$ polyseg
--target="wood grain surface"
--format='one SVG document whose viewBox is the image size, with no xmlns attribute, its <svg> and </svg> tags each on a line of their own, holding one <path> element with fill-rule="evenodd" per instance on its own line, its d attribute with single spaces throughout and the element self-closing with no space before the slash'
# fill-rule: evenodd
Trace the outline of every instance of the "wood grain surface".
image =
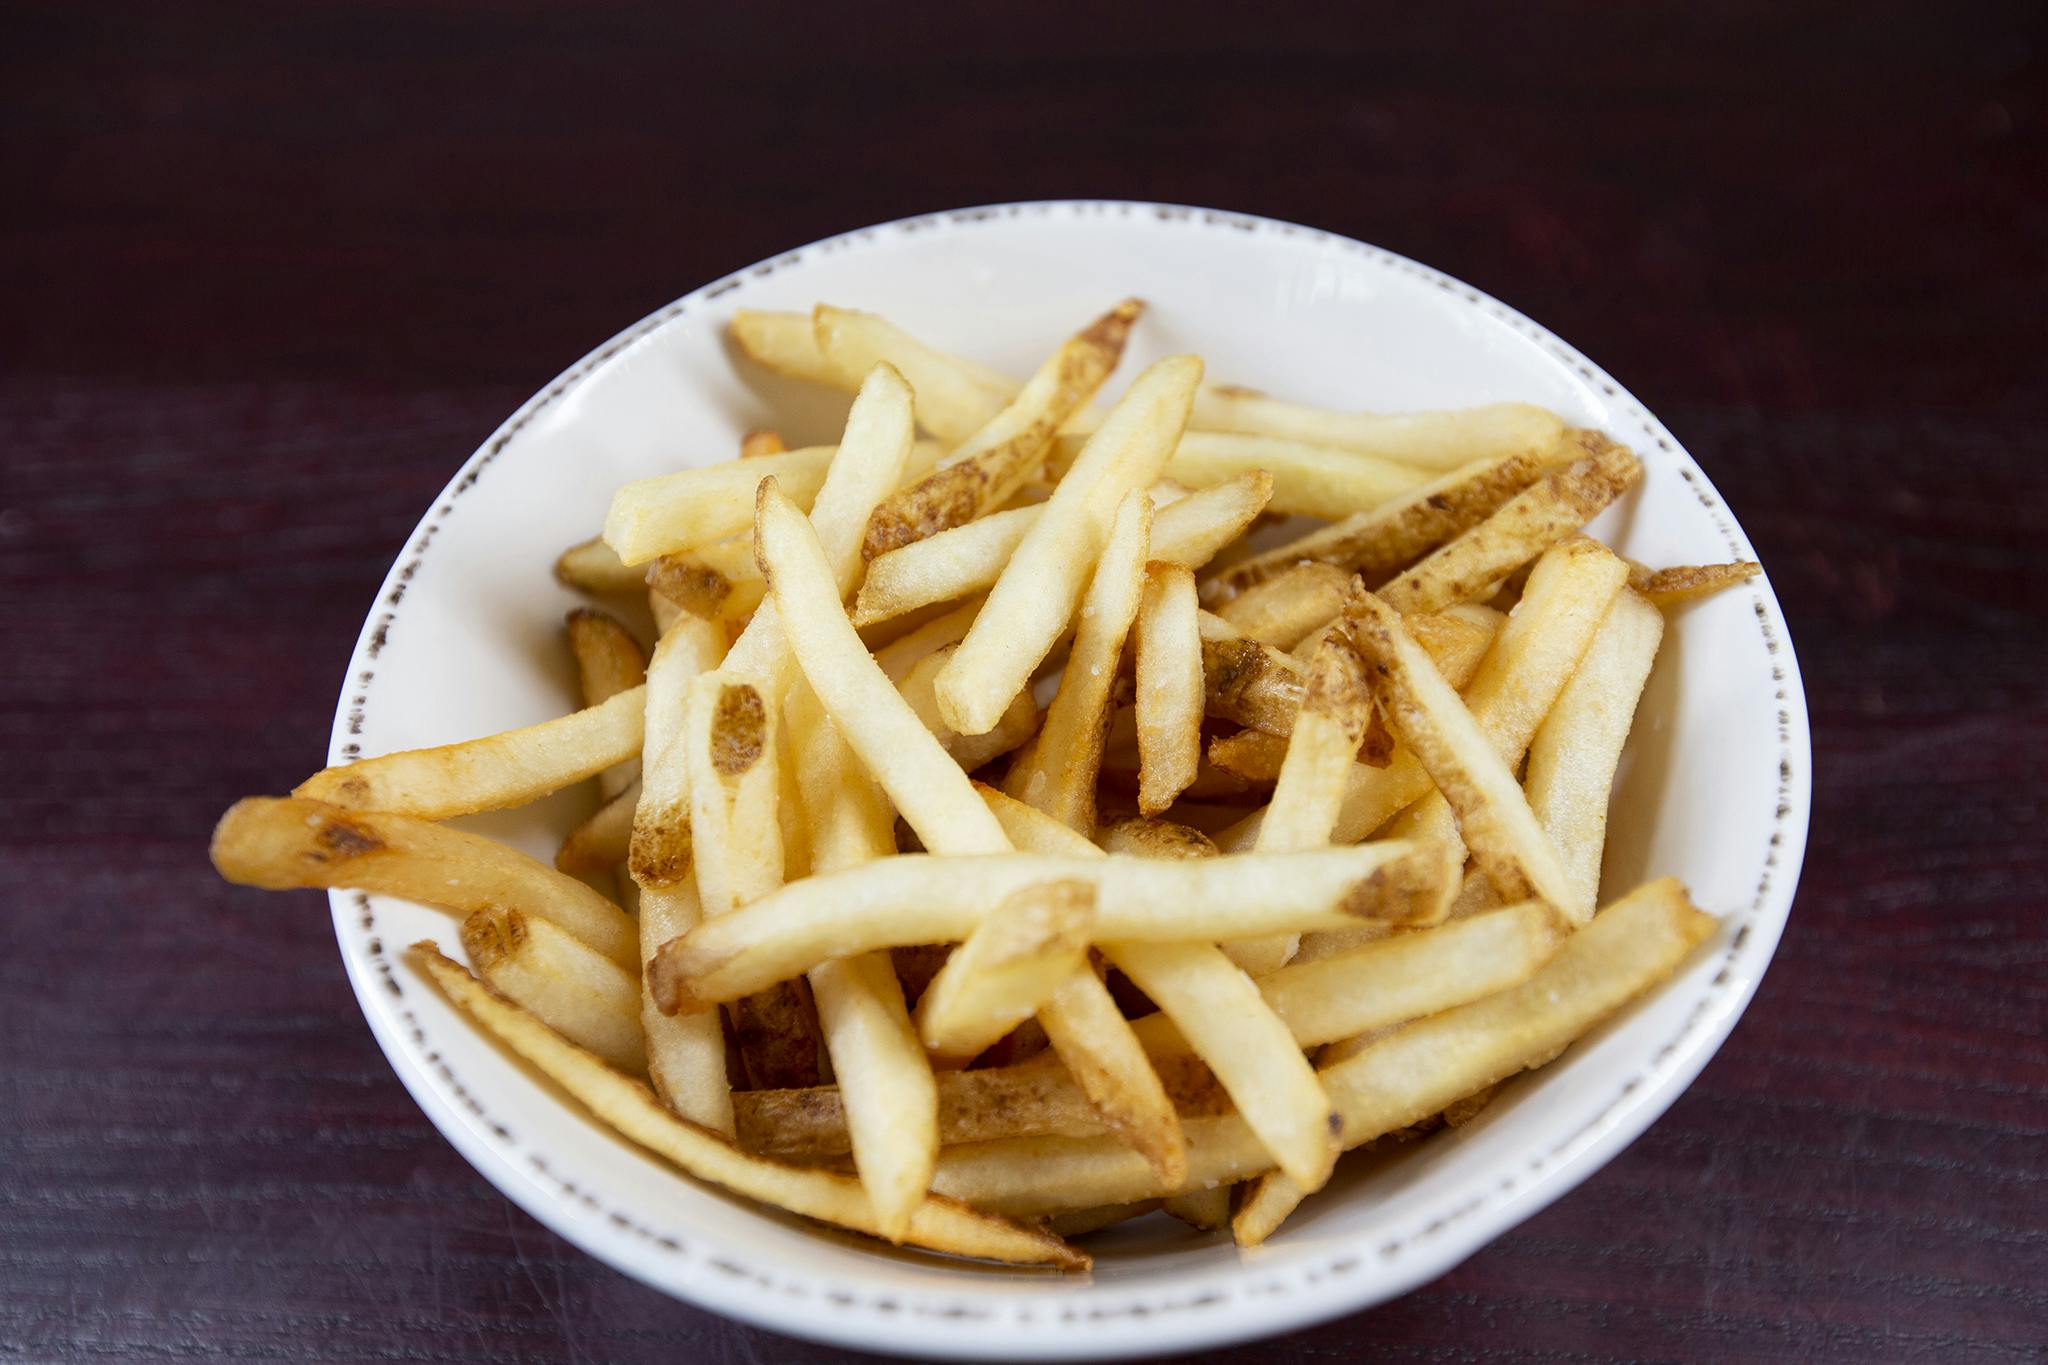
<svg viewBox="0 0 2048 1365">
<path fill-rule="evenodd" d="M 1755 539 L 1786 605 L 1813 708 L 1818 786 L 1806 875 L 1780 956 L 1733 1040 L 1663 1120 L 1587 1185 L 1431 1285 L 1382 1308 L 1216 1360 L 2036 1360 L 2048 1335 L 2048 612 L 2048 385 L 2048 146 L 2043 11 L 2015 5 L 1412 6 L 1268 14 L 1258 5 L 869 7 L 465 4 L 126 5 L 19 0 L 0 15 L 0 759 L 0 1359 L 811 1361 L 832 1355 L 668 1301 L 575 1251 L 504 1201 L 427 1125 L 376 1049 L 344 981 L 321 897 L 229 889 L 206 866 L 206 832 L 235 795 L 284 789 L 319 763 L 339 677 L 378 578 L 449 471 L 526 395 L 599 338 L 710 277 L 825 233 L 935 207 L 1090 194 L 1212 204 L 1299 220 L 1412 254 L 1524 308 L 1627 382 L 1697 454 Z"/>
</svg>

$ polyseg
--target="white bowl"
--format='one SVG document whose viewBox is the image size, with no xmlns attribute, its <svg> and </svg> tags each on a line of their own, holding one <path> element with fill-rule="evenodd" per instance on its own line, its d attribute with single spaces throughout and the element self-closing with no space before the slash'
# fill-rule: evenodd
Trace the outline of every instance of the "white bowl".
<svg viewBox="0 0 2048 1365">
<path fill-rule="evenodd" d="M 1476 1121 L 1377 1162 L 1355 1158 L 1264 1247 L 1250 1254 L 1156 1216 L 1097 1240 L 1094 1274 L 1078 1278 L 951 1263 L 833 1234 L 694 1184 L 609 1133 L 481 1036 L 404 964 L 403 947 L 423 936 L 456 947 L 448 915 L 389 898 L 334 893 L 336 936 L 367 1019 L 402 1080 L 436 1125 L 485 1177 L 540 1221 L 624 1273 L 705 1308 L 794 1335 L 874 1350 L 1003 1358 L 1134 1355 L 1210 1346 L 1302 1326 L 1375 1304 L 1432 1278 L 1578 1184 L 1644 1129 L 1700 1071 L 1753 994 L 1786 920 L 1805 843 L 1810 793 L 1808 721 L 1790 641 L 1771 586 L 1762 578 L 1681 612 L 1665 640 L 1615 799 L 1606 874 L 1609 893 L 1653 874 L 1677 874 L 1723 927 L 1674 980 L 1544 1069 L 1517 1082 Z M 777 256 L 691 293 L 608 341 L 527 402 L 470 458 L 418 525 L 364 627 L 335 720 L 330 762 L 463 738 L 556 716 L 576 705 L 560 620 L 575 600 L 548 572 L 558 550 L 596 532 L 614 487 L 632 477 L 732 456 L 739 432 L 774 419 L 795 441 L 834 439 L 845 404 L 734 363 L 723 328 L 736 307 L 806 309 L 819 300 L 883 311 L 921 337 L 1021 375 L 1079 322 L 1129 293 L 1151 302 L 1120 376 L 1164 353 L 1198 351 L 1215 377 L 1330 406 L 1403 410 L 1529 399 L 1631 444 L 1648 465 L 1644 488 L 1594 527 L 1611 545 L 1654 564 L 1755 557 L 1744 534 L 1695 462 L 1637 401 L 1563 341 L 1496 301 L 1410 260 L 1324 232 L 1238 214 L 1123 202 L 1049 202 L 948 212 L 864 229 Z M 473 822 L 544 859 L 591 798 L 582 792 Z"/>
</svg>

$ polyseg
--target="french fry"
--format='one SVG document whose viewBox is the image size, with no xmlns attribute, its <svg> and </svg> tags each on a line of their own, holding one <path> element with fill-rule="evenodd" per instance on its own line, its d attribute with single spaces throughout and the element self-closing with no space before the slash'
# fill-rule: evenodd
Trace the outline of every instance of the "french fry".
<svg viewBox="0 0 2048 1365">
<path fill-rule="evenodd" d="M 1136 622 L 1135 672 L 1136 676 L 1135 715 L 1139 768 L 1138 802 L 1140 813 L 1153 816 L 1169 808 L 1195 781 L 1201 755 L 1201 729 L 1206 697 L 1196 590 L 1192 572 L 1184 566 L 1156 561 L 1146 566 L 1144 587 Z"/>
<path fill-rule="evenodd" d="M 725 916 L 710 919 L 664 948 L 649 972 L 656 998 L 665 1010 L 700 1009 L 789 978 L 829 958 L 896 945 L 963 941 L 990 914 L 990 905 L 1032 883 L 1077 878 L 1096 887 L 1096 935 L 1114 941 L 1217 940 L 1342 926 L 1358 918 L 1401 923 L 1436 912 L 1448 894 L 1437 850 L 1385 839 L 1369 845 L 1286 854 L 1250 854 L 1189 862 L 1011 855 L 962 856 L 904 855 L 793 883 Z M 1001 826 L 970 790 L 969 799 L 1001 836 Z"/>
<path fill-rule="evenodd" d="M 599 873 L 623 863 L 628 857 L 640 790 L 637 780 L 608 800 L 566 837 L 555 858 L 556 869 L 573 875 Z"/>
<path fill-rule="evenodd" d="M 1542 554 L 1531 571 L 1517 608 L 1466 690 L 1466 705 L 1509 773 L 1519 769 L 1525 751 L 1595 639 L 1624 585 L 1626 564 L 1598 543 L 1577 536 Z M 1444 795 L 1438 791 L 1422 799 L 1388 827 L 1388 834 L 1444 843 L 1461 863 L 1465 854 L 1458 821 Z M 1582 887 L 1581 899 L 1558 907 L 1579 922 L 1593 914 L 1595 887 Z"/>
<path fill-rule="evenodd" d="M 1126 493 L 1082 601 L 1074 644 L 1039 734 L 1013 764 L 1002 785 L 1005 793 L 1051 815 L 1085 835 L 1094 829 L 1096 784 L 1109 720 L 1113 689 L 1125 641 L 1137 614 L 1145 582 L 1151 506 L 1142 489 Z M 945 715 L 944 697 L 938 691 L 946 672 L 943 667 L 934 688 L 941 716 Z"/>
<path fill-rule="evenodd" d="M 1226 736 L 1217 737 L 1209 743 L 1208 758 L 1212 764 L 1249 782 L 1258 783 L 1276 783 L 1289 743 L 1289 736 L 1248 728 Z"/>
<path fill-rule="evenodd" d="M 878 315 L 821 304 L 813 310 L 812 323 L 819 354 L 838 375 L 866 375 L 880 364 L 889 364 L 903 375 L 915 392 L 917 423 L 942 441 L 958 446 L 993 421 L 1013 398 L 1018 387 L 1013 379 L 934 350 Z"/>
<path fill-rule="evenodd" d="M 637 965 L 634 921 L 587 885 L 492 840 L 417 818 L 388 812 L 346 810 L 307 798 L 257 798 L 240 800 L 225 813 L 215 830 L 210 851 L 216 869 L 229 881 L 269 889 L 312 887 L 353 889 L 407 899 L 466 915 L 487 907 L 511 907 L 548 919 L 622 967 Z"/>
<path fill-rule="evenodd" d="M 961 853 L 1001 853 L 1011 847 L 994 817 L 974 794 L 966 776 L 920 721 L 861 642 L 843 608 L 830 564 L 810 524 L 771 482 L 759 494 L 756 540 L 771 590 L 798 665 L 838 730 L 928 848 Z M 945 941 L 943 936 L 914 941 Z"/>
<path fill-rule="evenodd" d="M 1262 471 L 1273 480 L 1268 510 L 1285 515 L 1340 517 L 1396 499 L 1431 479 L 1430 471 L 1352 451 L 1265 436 L 1190 430 L 1183 434 L 1165 467 L 1165 476 L 1193 488 L 1206 487 Z M 1087 436 L 1062 435 L 1047 463 L 1049 468 L 1063 474 L 1075 462 Z"/>
<path fill-rule="evenodd" d="M 1598 895 L 1611 789 L 1627 735 L 1665 628 L 1661 613 L 1631 589 L 1616 597 L 1603 624 L 1529 745 L 1526 790 L 1537 821 L 1560 850 L 1573 898 L 1560 908 L 1578 922 L 1590 916 Z"/>
<path fill-rule="evenodd" d="M 665 635 L 685 613 L 682 608 L 662 593 L 649 589 L 645 595 L 657 638 Z"/>
<path fill-rule="evenodd" d="M 1104 984 L 1091 968 L 1084 968 L 1071 973 L 1036 1016 L 1055 1054 L 1094 1112 L 1118 1142 L 1132 1152 L 1164 1183 L 1177 1186 L 1185 1178 L 1187 1163 L 1185 1139 L 1179 1117 L 1162 1080 Z"/>
<path fill-rule="evenodd" d="M 937 1056 L 966 1060 L 978 1055 L 1023 1021 L 1032 1017 L 1072 973 L 1084 969 L 1094 917 L 1094 889 L 1085 882 L 1063 881 L 1024 887 L 1007 898 L 957 948 L 920 998 L 914 1020 L 926 1049 Z"/>
<path fill-rule="evenodd" d="M 1107 853 L 1143 857 L 1185 859 L 1212 857 L 1218 854 L 1217 846 L 1201 831 L 1177 822 L 1142 816 L 1120 821 L 1104 829 L 1100 835 L 1100 847 Z"/>
<path fill-rule="evenodd" d="M 495 990 L 541 1019 L 547 1026 L 621 1070 L 636 1074 L 646 1071 L 646 1051 L 639 1023 L 640 991 L 637 977 L 547 920 L 518 910 L 487 906 L 465 918 L 459 938 L 478 974 Z"/>
<path fill-rule="evenodd" d="M 1042 503 L 990 515 L 878 556 L 870 565 L 856 603 L 855 624 L 864 627 L 900 616 L 923 606 L 964 597 L 991 588 L 1026 533 L 1043 513 Z M 1270 491 L 1271 478 L 1261 472 L 1230 480 L 1155 507 L 1150 551 L 1153 559 L 1197 569 L 1244 531 L 1262 510 Z"/>
<path fill-rule="evenodd" d="M 1559 855 L 1531 812 L 1525 795 L 1484 730 L 1420 647 L 1402 627 L 1400 615 L 1374 595 L 1361 592 L 1347 604 L 1346 624 L 1359 652 L 1372 670 L 1376 699 L 1398 737 L 1415 755 L 1457 816 L 1460 831 L 1473 856 L 1503 898 L 1519 900 L 1534 895 L 1558 907 L 1569 905 L 1572 898 Z"/>
<path fill-rule="evenodd" d="M 586 706 L 598 705 L 623 692 L 640 687 L 644 683 L 648 655 L 624 625 L 609 613 L 581 606 L 567 613 L 566 626 L 570 646 L 578 667 L 580 693 Z M 620 783 L 604 793 L 607 798 L 618 793 L 625 783 Z"/>
<path fill-rule="evenodd" d="M 825 1043 L 846 1098 L 843 1106 L 857 1173 L 873 1199 L 884 1235 L 899 1241 L 926 1189 L 939 1146 L 935 1081 L 905 1004 L 903 992 L 888 954 L 870 953 L 819 964 L 808 975 Z M 793 684 L 786 713 L 815 874 L 842 870 L 894 853 L 894 813 L 885 796 L 838 733 L 806 682 Z"/>
<path fill-rule="evenodd" d="M 1276 784 L 1255 844 L 1257 852 L 1288 852 L 1327 846 L 1343 803 L 1349 775 L 1375 710 L 1367 665 L 1353 645 L 1348 629 L 1339 628 L 1326 638 L 1313 658 Z M 1251 976 L 1263 976 L 1284 965 L 1297 949 L 1297 937 L 1285 934 L 1227 945 L 1230 958 Z"/>
<path fill-rule="evenodd" d="M 1160 1210 L 1163 1201 L 1147 1200 L 1055 1215 L 1045 1221 L 1046 1230 L 1056 1236 L 1071 1239 L 1084 1237 L 1119 1223 L 1132 1220 Z"/>
<path fill-rule="evenodd" d="M 639 963 L 643 969 L 662 943 L 692 928 L 704 918 L 693 871 L 687 746 L 684 740 L 686 702 L 693 682 L 717 666 L 725 646 L 723 630 L 700 617 L 683 616 L 661 636 L 650 661 L 646 686 L 647 710 L 640 799 L 636 808 L 627 864 L 639 897 Z M 689 1016 L 663 1014 L 644 990 L 639 1011 L 649 1077 L 656 1093 L 679 1116 L 730 1136 L 734 1129 L 724 1034 L 717 1013 Z"/>
<path fill-rule="evenodd" d="M 889 680 L 899 686 L 920 661 L 936 651 L 958 643 L 964 637 L 981 605 L 982 598 L 978 595 L 964 600 L 959 606 L 926 621 L 874 650 L 873 658 Z"/>
<path fill-rule="evenodd" d="M 1199 359 L 1173 356 L 1142 373 L 1094 437 L 1018 547 L 955 655 L 936 681 L 935 692 L 941 713 L 960 734 L 978 734 L 993 727 L 1066 627 L 1079 602 L 1090 565 L 1105 542 L 1123 495 L 1153 483 L 1184 422 L 1187 405 L 1202 370 Z"/>
<path fill-rule="evenodd" d="M 567 586 L 595 594 L 634 593 L 643 589 L 646 583 L 641 569 L 626 565 L 599 536 L 567 548 L 557 559 L 554 570 L 556 579 Z"/>
<path fill-rule="evenodd" d="M 600 1059 L 560 1037 L 528 1013 L 491 992 L 428 942 L 414 945 L 415 959 L 457 1007 L 547 1076 L 619 1134 L 667 1160 L 694 1177 L 809 1218 L 877 1236 L 883 1231 L 870 1200 L 856 1180 L 829 1172 L 791 1167 L 745 1154 L 710 1131 L 671 1115 L 645 1086 L 607 1067 Z M 980 1213 L 947 1199 L 928 1197 L 918 1205 L 903 1236 L 906 1242 L 940 1251 L 1014 1263 L 1047 1264 L 1074 1270 L 1087 1268 L 1087 1257 L 1048 1234 Z"/>
<path fill-rule="evenodd" d="M 1199 1231 L 1210 1232 L 1224 1227 L 1230 1220 L 1230 1186 L 1220 1186 L 1162 1200 L 1160 1208 L 1168 1215 Z"/>
<path fill-rule="evenodd" d="M 1605 909 L 1521 985 L 1399 1028 L 1320 1076 L 1343 1123 L 1342 1143 L 1349 1149 L 1437 1114 L 1461 1098 L 1551 1060 L 1596 1024 L 1669 975 L 1715 929 L 1715 920 L 1692 907 L 1675 881 L 1650 882 Z M 1037 1137 L 997 1140 L 943 1150 L 932 1187 L 983 1209 L 1024 1217 L 1169 1195 L 1255 1175 L 1271 1168 L 1272 1160 L 1240 1117 L 1186 1119 L 1188 1174 L 1178 1186 L 1164 1184 L 1133 1154 L 1102 1138 Z"/>
<path fill-rule="evenodd" d="M 850 392 L 856 391 L 867 370 L 856 370 L 827 358 L 818 345 L 811 315 L 807 313 L 737 309 L 729 324 L 729 332 L 741 351 L 758 364 L 782 374 Z"/>
<path fill-rule="evenodd" d="M 1519 452 L 1474 460 L 1371 510 L 1353 512 L 1287 543 L 1249 557 L 1217 573 L 1205 587 L 1205 599 L 1227 598 L 1305 562 L 1328 564 L 1377 583 L 1485 519 L 1543 475 L 1547 461 L 1536 452 Z"/>
<path fill-rule="evenodd" d="M 1213 384 L 1198 394 L 1190 424 L 1207 431 L 1240 432 L 1322 444 L 1431 469 L 1449 469 L 1483 457 L 1547 450 L 1564 431 L 1562 420 L 1548 410 L 1527 403 L 1499 403 L 1470 409 L 1389 414 L 1336 412 L 1285 402 L 1250 389 Z"/>
<path fill-rule="evenodd" d="M 1629 587 L 1662 610 L 1669 610 L 1743 582 L 1761 573 L 1761 566 L 1752 560 L 1715 564 L 1679 566 L 1656 570 L 1631 562 L 1629 568 Z"/>
<path fill-rule="evenodd" d="M 629 482 L 616 491 L 605 522 L 604 540 L 625 565 L 639 565 L 662 555 L 704 547 L 746 532 L 758 482 L 771 476 L 799 506 L 808 509 L 824 480 L 836 446 L 804 447 L 777 455 L 707 465 Z M 920 478 L 936 464 L 941 448 L 928 442 L 914 443 L 901 477 Z"/>
<path fill-rule="evenodd" d="M 399 813 L 431 820 L 520 805 L 595 775 L 640 753 L 644 702 L 640 688 L 616 694 L 604 703 L 538 724 L 454 744 L 398 752 L 325 769 L 300 784 L 293 795 L 348 809 Z"/>
<path fill-rule="evenodd" d="M 1197 616 L 1205 681 L 1205 706 L 1207 714 L 1248 727 L 1285 735 L 1292 729 L 1303 685 L 1301 664 L 1282 651 L 1246 637 L 1224 619 L 1206 611 Z"/>
<path fill-rule="evenodd" d="M 1110 941 L 1101 944 L 1102 953 L 1155 1002 L 1211 1070 L 1283 1171 L 1306 1188 L 1317 1189 L 1327 1180 L 1337 1155 L 1335 1115 L 1310 1065 L 1284 1023 L 1269 1009 L 1251 978 L 1211 943 L 1126 943 Z"/>
<path fill-rule="evenodd" d="M 1218 607 L 1217 614 L 1247 637 L 1284 650 L 1292 650 L 1305 637 L 1333 620 L 1341 609 L 1344 595 L 1354 575 L 1336 566 L 1308 560 L 1256 584 Z"/>
<path fill-rule="evenodd" d="M 881 502 L 867 526 L 861 553 L 869 560 L 942 531 L 967 524 L 1002 505 L 1038 472 L 1058 427 L 1076 410 L 1085 406 L 1118 363 L 1131 328 L 1144 305 L 1128 298 L 1062 345 L 1023 388 L 988 423 L 964 438 L 959 447 L 928 476 Z M 835 328 L 821 309 L 820 329 Z"/>
<path fill-rule="evenodd" d="M 776 813 L 780 783 L 773 763 L 764 761 L 775 743 L 778 714 L 753 684 L 733 679 L 723 669 L 699 676 L 690 685 L 685 710 L 683 741 L 690 803 L 690 825 L 696 881 L 705 915 L 716 918 L 765 894 L 781 884 L 781 839 Z"/>
<path fill-rule="evenodd" d="M 947 725 L 938 710 L 933 693 L 934 680 L 949 660 L 956 645 L 946 645 L 918 660 L 899 684 L 899 692 L 945 750 L 964 771 L 971 772 L 1002 755 L 1024 746 L 1038 731 L 1042 718 L 1029 692 L 1020 692 L 996 726 L 984 735 L 962 736 Z"/>
<path fill-rule="evenodd" d="M 758 606 L 766 590 L 754 561 L 750 537 L 737 536 L 688 549 L 660 555 L 649 562 L 644 573 L 648 588 L 692 614 L 730 624 L 748 619 Z"/>
<path fill-rule="evenodd" d="M 1640 461 L 1627 449 L 1592 432 L 1574 434 L 1587 455 L 1553 471 L 1500 507 L 1497 511 L 1380 588 L 1377 595 L 1394 610 L 1412 615 L 1483 597 L 1490 586 L 1577 531 L 1610 504 L 1634 487 L 1643 474 Z"/>
</svg>

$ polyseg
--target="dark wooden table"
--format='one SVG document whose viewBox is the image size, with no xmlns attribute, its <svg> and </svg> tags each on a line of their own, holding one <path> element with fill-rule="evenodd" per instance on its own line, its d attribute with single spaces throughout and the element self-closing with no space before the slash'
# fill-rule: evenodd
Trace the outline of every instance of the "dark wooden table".
<svg viewBox="0 0 2048 1365">
<path fill-rule="evenodd" d="M 1814 714 L 1818 792 L 1803 888 L 1777 964 L 1729 1045 L 1667 1117 L 1588 1185 L 1433 1284 L 1392 1304 L 1234 1358 L 2034 1360 L 2048 1336 L 2048 631 L 2048 385 L 2048 150 L 2043 11 L 2028 5 L 1699 5 L 1659 18 L 1609 5 L 1413 6 L 1282 19 L 1221 2 L 1089 16 L 1078 5 L 874 7 L 458 4 L 105 5 L 19 0 L 0 19 L 0 622 L 0 889 L 0 1358 L 810 1360 L 830 1353 L 732 1325 L 643 1289 L 565 1245 L 491 1191 L 419 1115 L 376 1050 L 344 981 L 320 897 L 266 897 L 217 883 L 203 857 L 210 822 L 236 794 L 283 789 L 318 764 L 343 663 L 380 574 L 447 473 L 526 394 L 599 338 L 709 277 L 828 232 L 939 206 L 1078 193 L 1220 205 L 1310 222 L 1415 255 L 1525 308 L 1614 370 L 1691 445 L 1755 537 L 1790 615 Z"/>
</svg>

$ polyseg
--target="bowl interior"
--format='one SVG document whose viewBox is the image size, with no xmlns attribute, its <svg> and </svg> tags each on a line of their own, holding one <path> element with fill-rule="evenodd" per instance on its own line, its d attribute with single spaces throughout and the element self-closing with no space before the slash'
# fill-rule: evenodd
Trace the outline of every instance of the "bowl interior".
<svg viewBox="0 0 2048 1365">
<path fill-rule="evenodd" d="M 369 1019 L 409 1089 L 478 1169 L 536 1216 L 624 1271 L 679 1295 L 789 1332 L 875 1347 L 988 1355 L 1151 1351 L 1272 1331 L 1388 1297 L 1439 1272 L 1594 1169 L 1660 1112 L 1712 1053 L 1755 987 L 1784 921 L 1805 835 L 1807 754 L 1803 698 L 1776 600 L 1762 579 L 1675 617 L 1623 765 L 1605 872 L 1610 894 L 1653 874 L 1677 874 L 1724 927 L 1678 978 L 1461 1127 L 1382 1159 L 1351 1158 L 1269 1246 L 1250 1254 L 1156 1216 L 1095 1239 L 1097 1270 L 1080 1282 L 879 1250 L 696 1186 L 612 1136 L 467 1027 L 402 961 L 402 946 L 424 936 L 455 946 L 451 918 L 401 901 L 336 893 L 337 936 Z M 1551 335 L 1483 295 L 1402 258 L 1311 230 L 1238 216 L 1148 205 L 1056 203 L 971 211 L 867 229 L 770 260 L 692 294 L 596 351 L 517 413 L 468 463 L 420 524 L 366 624 L 336 718 L 334 760 L 474 736 L 556 715 L 576 705 L 560 620 L 578 600 L 550 577 L 554 554 L 597 530 L 614 486 L 632 477 L 729 458 L 743 429 L 774 423 L 795 443 L 835 439 L 846 401 L 763 373 L 730 354 L 722 325 L 737 307 L 806 309 L 819 299 L 879 311 L 939 344 L 1022 375 L 1063 335 L 1116 298 L 1135 293 L 1151 305 L 1117 380 L 1176 350 L 1203 354 L 1211 376 L 1322 404 L 1395 410 L 1529 399 L 1632 444 L 1649 466 L 1644 488 L 1594 526 L 1607 543 L 1655 565 L 1753 556 L 1741 531 L 1690 458 L 1633 398 Z M 581 790 L 469 823 L 545 859 L 592 799 Z"/>
</svg>

